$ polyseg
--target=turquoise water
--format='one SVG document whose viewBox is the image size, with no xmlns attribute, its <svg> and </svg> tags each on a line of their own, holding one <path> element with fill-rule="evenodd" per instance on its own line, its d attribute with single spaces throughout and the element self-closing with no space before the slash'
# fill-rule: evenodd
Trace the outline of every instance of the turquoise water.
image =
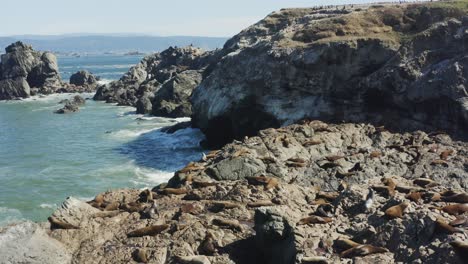
<svg viewBox="0 0 468 264">
<path fill-rule="evenodd" d="M 125 73 L 127 72 L 130 67 L 135 65 L 144 57 L 140 55 L 136 56 L 110 55 L 82 55 L 81 57 L 61 56 L 58 57 L 58 61 L 60 73 L 64 81 L 69 81 L 70 75 L 80 70 L 87 70 L 96 75 L 96 76 L 100 76 L 103 81 L 117 80 Z"/>
<path fill-rule="evenodd" d="M 59 101 L 64 98 L 71 98 L 70 94 L 48 96 L 44 98 L 35 97 L 20 101 L 0 102 L 0 226 L 12 221 L 25 220 L 44 221 L 66 197 L 72 196 L 84 199 L 89 199 L 99 192 L 124 187 L 142 188 L 152 186 L 169 178 L 175 170 L 182 167 L 188 162 L 201 157 L 201 150 L 198 146 L 199 141 L 203 139 L 201 132 L 195 129 L 184 129 L 170 135 L 158 131 L 159 127 L 167 126 L 181 120 L 134 115 L 134 108 L 117 106 L 88 100 L 79 112 L 65 115 L 52 114 L 54 110 L 60 108 Z M 92 97 L 91 93 L 83 97 Z"/>
</svg>

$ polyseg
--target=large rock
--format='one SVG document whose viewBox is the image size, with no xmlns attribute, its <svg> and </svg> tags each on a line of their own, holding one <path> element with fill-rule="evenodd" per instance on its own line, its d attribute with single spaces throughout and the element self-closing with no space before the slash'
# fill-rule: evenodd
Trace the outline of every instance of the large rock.
<svg viewBox="0 0 468 264">
<path fill-rule="evenodd" d="M 32 47 L 21 42 L 16 42 L 6 48 L 6 54 L 1 55 L 0 74 L 0 100 L 5 99 L 23 98 L 28 97 L 31 93 L 30 88 L 35 88 L 41 93 L 50 93 L 61 87 L 62 83 L 60 78 L 56 56 L 49 52 L 39 52 L 32 49 Z"/>
<path fill-rule="evenodd" d="M 228 41 L 221 52 L 223 56 L 219 63 L 205 72 L 206 77 L 193 93 L 192 98 L 194 124 L 203 130 L 213 145 L 221 145 L 235 138 L 256 134 L 257 130 L 289 124 L 304 118 L 318 118 L 331 121 L 369 121 L 404 130 L 425 129 L 441 129 L 461 134 L 468 129 L 468 93 L 466 89 L 468 72 L 467 47 L 468 40 L 466 11 L 450 3 L 436 4 L 391 6 L 390 5 L 337 9 L 312 8 L 308 9 L 285 9 L 275 12 Z"/>
<path fill-rule="evenodd" d="M 215 61 L 215 56 L 216 52 L 206 52 L 198 48 L 189 46 L 182 48 L 170 48 L 161 52 L 146 57 L 138 64 L 130 69 L 120 80 L 98 87 L 94 100 L 103 100 L 110 103 L 115 103 L 137 107 L 137 113 L 144 114 L 151 114 L 174 117 L 191 116 L 191 109 L 189 98 L 193 89 L 201 82 L 201 73 L 211 62 Z M 162 92 L 158 92 L 161 88 Z"/>
<path fill-rule="evenodd" d="M 72 84 L 79 86 L 88 85 L 97 85 L 97 78 L 92 74 L 88 71 L 84 70 L 81 70 L 71 75 L 69 83 Z"/>
</svg>

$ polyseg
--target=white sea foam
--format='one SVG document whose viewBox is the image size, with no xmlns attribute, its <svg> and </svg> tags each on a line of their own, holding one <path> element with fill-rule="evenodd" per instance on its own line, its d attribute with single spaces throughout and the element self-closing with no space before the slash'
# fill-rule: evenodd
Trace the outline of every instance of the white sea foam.
<svg viewBox="0 0 468 264">
<path fill-rule="evenodd" d="M 40 208 L 47 209 L 54 209 L 58 207 L 57 204 L 43 203 L 39 205 Z"/>
<path fill-rule="evenodd" d="M 102 78 L 104 79 L 102 79 L 98 81 L 97 80 L 98 85 L 106 85 L 112 82 L 114 80 L 106 79 Z"/>
<path fill-rule="evenodd" d="M 114 132 L 109 133 L 108 135 L 114 139 L 121 140 L 127 140 L 135 138 L 141 135 L 152 131 L 157 129 L 159 128 L 149 128 L 151 129 L 145 128 L 147 129 L 139 129 L 133 130 L 127 129 L 121 130 Z"/>
<path fill-rule="evenodd" d="M 135 65 L 136 64 L 119 64 L 101 65 L 87 65 L 83 64 L 85 65 L 80 65 L 80 68 L 90 68 L 109 69 L 128 69 Z M 73 69 L 77 68 L 77 66 L 61 66 L 60 69 Z"/>
</svg>

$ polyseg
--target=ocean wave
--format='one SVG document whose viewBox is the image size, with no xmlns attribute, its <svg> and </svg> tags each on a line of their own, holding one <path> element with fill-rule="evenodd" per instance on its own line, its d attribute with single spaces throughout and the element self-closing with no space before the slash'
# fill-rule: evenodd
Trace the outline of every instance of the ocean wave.
<svg viewBox="0 0 468 264">
<path fill-rule="evenodd" d="M 107 79 L 102 79 L 98 81 L 97 80 L 98 85 L 106 85 L 112 82 L 113 81 L 115 80 Z"/>
<path fill-rule="evenodd" d="M 114 132 L 110 132 L 108 135 L 114 139 L 121 140 L 127 140 L 138 137 L 139 136 L 146 133 L 147 133 L 160 128 L 149 128 L 151 129 L 145 128 L 147 129 L 136 129 L 138 130 L 125 129 Z"/>
<path fill-rule="evenodd" d="M 78 95 L 82 96 L 83 97 L 91 97 L 95 94 L 93 93 L 60 93 L 60 94 L 40 95 L 31 96 L 20 100 L 6 101 L 5 102 L 17 103 L 28 102 L 36 102 L 47 103 L 55 101 L 59 101 L 64 99 L 68 99 L 73 96 Z"/>
</svg>

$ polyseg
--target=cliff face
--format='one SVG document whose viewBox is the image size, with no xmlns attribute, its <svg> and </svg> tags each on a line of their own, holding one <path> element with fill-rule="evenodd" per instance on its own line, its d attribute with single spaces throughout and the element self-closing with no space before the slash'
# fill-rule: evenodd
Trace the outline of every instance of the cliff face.
<svg viewBox="0 0 468 264">
<path fill-rule="evenodd" d="M 32 49 L 32 47 L 21 42 L 16 42 L 6 48 L 6 54 L 1 55 L 0 74 L 0 100 L 5 99 L 23 98 L 28 97 L 31 93 L 31 88 L 36 88 L 33 92 L 48 93 L 56 87 L 59 87 L 61 84 L 56 57 L 52 53 L 46 52 L 39 52 Z"/>
<path fill-rule="evenodd" d="M 170 48 L 162 52 L 145 57 L 140 63 L 133 67 L 119 80 L 103 86 L 99 87 L 94 98 L 96 100 L 104 100 L 111 103 L 118 103 L 122 105 L 137 106 L 137 112 L 142 114 L 151 113 L 155 115 L 174 117 L 179 117 L 190 116 L 192 112 L 189 100 L 193 89 L 200 83 L 202 76 L 202 72 L 207 65 L 212 62 L 214 52 L 206 52 L 198 48 L 190 46 L 182 48 Z"/>
<path fill-rule="evenodd" d="M 254 134 L 261 129 L 289 124 L 304 118 L 317 118 L 330 121 L 368 121 L 402 130 L 427 129 L 442 129 L 456 133 L 468 129 L 468 93 L 466 89 L 468 72 L 468 43 L 466 2 L 454 2 L 417 5 L 381 6 L 335 9 L 285 9 L 274 13 L 229 40 L 220 53 L 223 57 L 205 72 L 206 77 L 193 93 L 192 99 L 194 124 L 203 130 L 212 144 L 221 145 L 232 139 Z"/>
</svg>

